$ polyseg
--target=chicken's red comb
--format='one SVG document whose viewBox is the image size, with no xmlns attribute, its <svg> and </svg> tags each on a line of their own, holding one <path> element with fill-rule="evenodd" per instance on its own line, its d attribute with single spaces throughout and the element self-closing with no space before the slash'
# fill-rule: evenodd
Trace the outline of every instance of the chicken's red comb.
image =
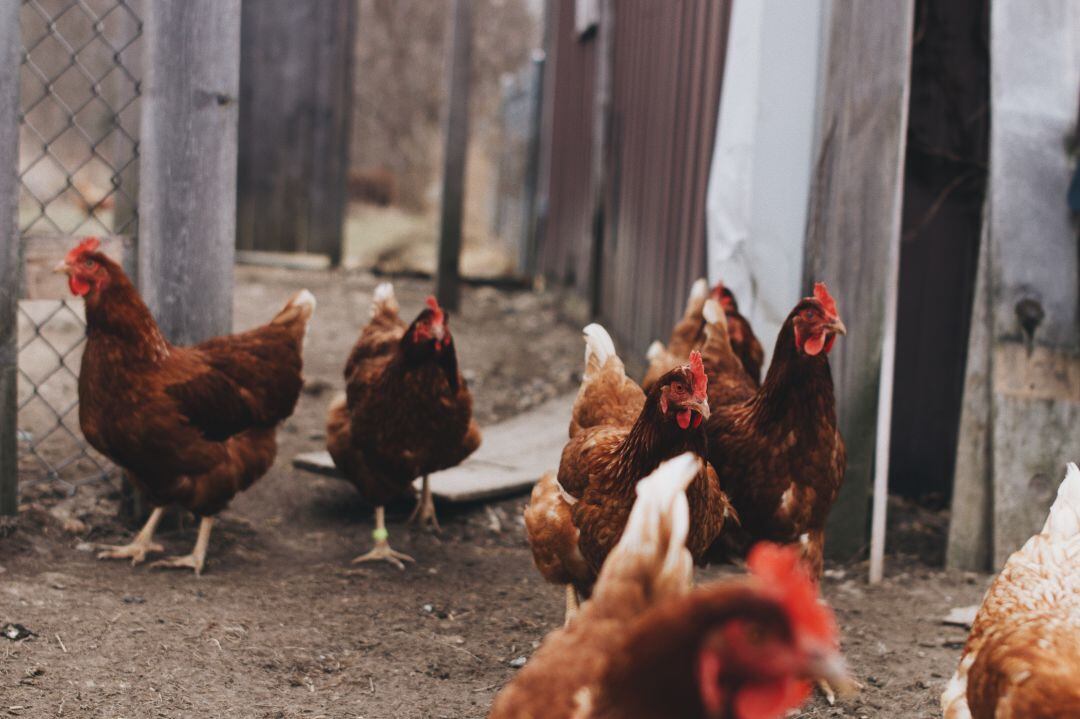
<svg viewBox="0 0 1080 719">
<path fill-rule="evenodd" d="M 782 546 L 768 542 L 759 542 L 751 550 L 747 559 L 747 564 L 752 574 L 765 583 L 769 590 L 776 593 L 788 613 L 794 630 L 814 639 L 835 643 L 837 634 L 835 618 L 830 608 L 820 601 L 817 585 L 811 578 L 796 549 L 789 546 Z"/>
<path fill-rule="evenodd" d="M 716 284 L 713 287 L 710 294 L 714 298 L 719 300 L 723 297 L 725 288 L 723 282 L 718 280 Z"/>
<path fill-rule="evenodd" d="M 689 362 L 690 370 L 693 377 L 693 395 L 696 400 L 704 400 L 707 396 L 707 377 L 704 369 L 700 351 L 694 350 L 690 352 Z"/>
<path fill-rule="evenodd" d="M 833 317 L 838 317 L 838 313 L 835 301 L 829 292 L 824 282 L 817 282 L 814 288 L 814 297 L 820 302 L 827 314 Z"/>
<path fill-rule="evenodd" d="M 434 296 L 428 296 L 425 301 L 427 306 L 433 311 L 433 322 L 437 324 L 442 324 L 444 321 L 444 313 Z"/>
<path fill-rule="evenodd" d="M 81 241 L 77 246 L 68 252 L 65 259 L 69 263 L 75 263 L 81 255 L 87 252 L 92 252 L 98 250 L 101 244 L 100 240 L 96 237 L 90 236 Z"/>
</svg>

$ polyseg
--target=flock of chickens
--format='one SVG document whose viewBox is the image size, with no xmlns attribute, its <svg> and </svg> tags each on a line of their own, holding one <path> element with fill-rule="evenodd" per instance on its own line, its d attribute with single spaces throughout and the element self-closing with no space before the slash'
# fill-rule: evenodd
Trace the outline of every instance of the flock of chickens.
<svg viewBox="0 0 1080 719">
<path fill-rule="evenodd" d="M 585 367 L 559 468 L 536 483 L 524 518 L 535 563 L 546 580 L 567 587 L 566 625 L 552 634 L 495 701 L 491 717 L 685 717 L 774 719 L 801 705 L 816 680 L 826 693 L 853 687 L 840 656 L 837 623 L 819 595 L 825 521 L 846 471 L 844 447 L 837 425 L 828 353 L 845 327 L 824 283 L 794 307 L 780 330 L 767 374 L 762 381 L 763 350 L 729 290 L 697 282 L 667 345 L 654 342 L 642 385 L 628 377 L 608 333 L 596 323 L 585 328 Z M 128 558 L 135 564 L 164 549 L 152 539 L 166 506 L 178 505 L 201 518 L 193 553 L 154 564 L 203 571 L 214 516 L 274 464 L 277 425 L 294 411 L 302 385 L 302 349 L 316 299 L 305 290 L 295 294 L 266 326 L 184 348 L 169 344 L 125 273 L 89 238 L 74 248 L 56 268 L 86 305 L 87 339 L 79 378 L 80 422 L 87 441 L 117 464 L 156 509 L 129 545 L 102 548 L 99 558 Z M 460 463 L 480 445 L 481 434 L 471 415 L 472 399 L 458 366 L 448 317 L 434 299 L 407 325 L 388 283 L 375 290 L 372 316 L 345 362 L 346 395 L 330 405 L 327 447 L 340 470 L 376 508 L 373 548 L 353 561 L 384 560 L 402 568 L 414 559 L 391 548 L 382 505 L 413 494 L 412 481 L 422 476 L 423 490 L 412 519 L 438 527 L 427 475 Z M 1042 533 L 1014 555 L 987 594 L 957 672 L 942 699 L 946 719 L 1080 717 L 1080 637 L 1080 473 L 1072 465 Z M 750 574 L 693 588 L 693 564 L 744 560 Z"/>
</svg>

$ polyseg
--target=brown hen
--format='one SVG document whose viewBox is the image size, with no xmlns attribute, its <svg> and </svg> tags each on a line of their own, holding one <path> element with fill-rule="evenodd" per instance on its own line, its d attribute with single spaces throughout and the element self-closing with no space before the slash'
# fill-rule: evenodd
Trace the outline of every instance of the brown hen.
<svg viewBox="0 0 1080 719">
<path fill-rule="evenodd" d="M 525 514 L 526 529 L 536 564 L 546 578 L 553 583 L 571 585 L 578 594 L 588 596 L 605 557 L 620 537 L 633 504 L 635 483 L 666 459 L 689 450 L 704 459 L 707 447 L 703 420 L 709 416 L 706 379 L 698 352 L 691 352 L 691 364 L 671 370 L 656 382 L 647 397 L 628 379 L 608 333 L 596 324 L 586 327 L 586 368 L 571 422 L 571 439 L 564 448 L 557 478 L 548 474 L 535 488 Z M 733 514 L 714 472 L 704 464 L 699 476 L 690 484 L 691 527 L 688 542 L 695 559 L 699 560 Z M 568 616 L 574 612 L 575 595 L 568 590 Z"/>
<path fill-rule="evenodd" d="M 432 297 L 410 326 L 399 318 L 397 301 L 389 282 L 375 288 L 371 319 L 363 330 L 345 365 L 346 396 L 332 403 L 327 422 L 327 445 L 336 465 L 376 509 L 375 548 L 353 562 L 385 560 L 401 568 L 413 558 L 390 548 L 383 506 L 396 499 L 414 497 L 413 480 L 423 476 L 423 490 L 412 519 L 438 527 L 428 474 L 457 465 L 480 446 L 481 432 L 472 417 L 472 397 L 460 373 L 447 316 Z"/>
<path fill-rule="evenodd" d="M 67 274 L 71 292 L 86 299 L 87 340 L 79 377 L 79 422 L 87 442 L 119 466 L 156 509 L 130 545 L 104 548 L 98 558 L 130 558 L 134 564 L 143 561 L 148 553 L 163 551 L 151 539 L 167 505 L 178 505 L 201 518 L 197 544 L 190 555 L 158 561 L 153 566 L 191 568 L 199 575 L 203 570 L 214 516 L 269 469 L 276 455 L 276 426 L 293 412 L 302 386 L 302 348 L 306 327 L 315 309 L 315 299 L 306 289 L 294 295 L 269 324 L 239 334 L 218 337 L 191 347 L 176 347 L 165 339 L 145 304 L 120 267 L 98 251 L 99 242 L 91 237 L 72 250 L 56 270 Z"/>
<path fill-rule="evenodd" d="M 692 590 L 692 558 L 687 546 L 693 526 L 686 488 L 701 477 L 701 460 L 689 452 L 664 463 L 637 486 L 637 497 L 621 538 L 604 563 L 593 594 L 567 626 L 549 634 L 530 661 L 496 697 L 489 719 L 779 719 L 809 696 L 809 679 L 827 679 L 840 687 L 848 684 L 837 646 L 837 631 L 831 612 L 820 602 L 815 585 L 798 565 L 796 552 L 766 544 L 755 550 L 749 562 L 752 576 L 731 578 Z"/>
<path fill-rule="evenodd" d="M 824 528 L 827 515 L 838 494 L 847 465 L 844 444 L 837 427 L 834 393 L 828 355 L 836 336 L 846 332 L 824 283 L 817 284 L 813 297 L 802 299 L 790 313 L 778 335 L 771 366 L 762 387 L 747 401 L 715 408 L 708 422 L 709 458 L 741 520 L 740 530 L 724 534 L 725 552 L 743 554 L 753 542 L 762 540 L 798 544 L 816 578 L 823 569 Z"/>
<path fill-rule="evenodd" d="M 1080 716 L 1080 532 L 1080 470 L 1071 462 L 1043 529 L 1010 557 L 984 597 L 956 672 L 941 697 L 944 719 L 1060 719 Z"/>
</svg>

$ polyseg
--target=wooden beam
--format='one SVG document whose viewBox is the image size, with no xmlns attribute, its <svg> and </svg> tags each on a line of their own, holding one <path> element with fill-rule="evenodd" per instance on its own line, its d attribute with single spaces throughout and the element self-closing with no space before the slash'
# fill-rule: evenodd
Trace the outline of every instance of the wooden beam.
<svg viewBox="0 0 1080 719">
<path fill-rule="evenodd" d="M 16 514 L 18 501 L 17 392 L 17 312 L 19 293 L 19 234 L 17 224 L 19 98 L 19 80 L 21 47 L 19 15 L 21 2 L 0 3 L 0 516 Z"/>
<path fill-rule="evenodd" d="M 451 310 L 458 309 L 460 302 L 459 264 L 462 240 L 463 209 L 465 185 L 465 170 L 468 148 L 469 122 L 469 99 L 472 23 L 471 0 L 454 0 L 452 14 L 452 39 L 450 43 L 448 81 L 448 97 L 445 127 L 444 157 L 436 295 L 440 304 Z"/>
<path fill-rule="evenodd" d="M 139 287 L 165 335 L 174 343 L 189 344 L 232 330 L 232 283 L 235 239 L 240 20 L 240 0 L 155 0 L 146 4 L 145 24 L 146 66 L 141 125 Z"/>
<path fill-rule="evenodd" d="M 243 0 L 242 15 L 237 247 L 243 250 L 321 253 L 337 266 L 342 256 L 353 82 L 356 0 L 320 0 L 314 3 L 291 0 Z"/>
<path fill-rule="evenodd" d="M 885 343 L 884 328 L 894 297 L 898 264 L 903 165 L 907 117 L 914 1 L 910 0 L 863 2 L 829 1 L 828 51 L 814 175 L 811 192 L 803 277 L 806 294 L 814 281 L 827 281 L 849 331 L 837 344 L 831 355 L 841 433 L 847 445 L 848 467 L 843 487 L 829 518 L 827 549 L 830 557 L 850 558 L 867 548 L 868 514 L 875 467 L 879 405 L 882 396 L 882 375 Z"/>
<path fill-rule="evenodd" d="M 1065 471 L 1065 463 L 1080 458 L 1080 405 L 1075 382 L 1080 373 L 1080 304 L 1077 285 L 1078 267 L 1077 236 L 1067 208 L 1066 196 L 1075 160 L 1068 151 L 1068 140 L 1075 132 L 1077 92 L 1080 81 L 1080 5 L 1070 0 L 996 0 L 991 6 L 991 107 L 990 172 L 988 188 L 990 333 L 991 449 L 993 489 L 993 567 L 998 567 L 1041 526 Z"/>
</svg>

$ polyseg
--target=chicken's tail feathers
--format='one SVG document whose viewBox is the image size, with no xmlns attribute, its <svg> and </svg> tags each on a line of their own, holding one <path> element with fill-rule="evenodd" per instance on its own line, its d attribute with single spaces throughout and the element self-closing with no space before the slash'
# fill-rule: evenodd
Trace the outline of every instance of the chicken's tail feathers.
<svg viewBox="0 0 1080 719">
<path fill-rule="evenodd" d="M 372 297 L 371 316 L 373 317 L 379 314 L 387 313 L 395 315 L 399 312 L 399 305 L 394 292 L 393 285 L 389 282 L 381 282 L 375 288 Z"/>
<path fill-rule="evenodd" d="M 1080 470 L 1076 463 L 1070 462 L 1067 466 L 1066 476 L 1059 487 L 1056 499 L 1051 507 L 1042 533 L 1056 539 L 1066 540 L 1080 535 Z"/>
<path fill-rule="evenodd" d="M 612 357 L 617 357 L 617 355 L 613 341 L 608 332 L 600 325 L 595 322 L 586 326 L 583 330 L 586 345 L 585 354 L 585 377 L 589 378 L 602 369 Z"/>
<path fill-rule="evenodd" d="M 703 303 L 709 293 L 709 286 L 706 278 L 700 278 L 693 283 L 688 295 L 686 305 L 684 311 L 684 318 L 692 317 L 701 313 Z"/>
<path fill-rule="evenodd" d="M 686 544 L 690 523 L 689 508 L 685 490 L 702 469 L 702 460 L 689 452 L 662 463 L 654 472 L 637 483 L 637 497 L 622 535 L 602 568 L 596 591 L 601 592 L 604 584 L 618 581 L 620 573 L 626 579 L 634 578 L 649 584 L 647 594 L 656 597 L 682 593 L 691 587 L 693 575 L 693 561 Z"/>
<path fill-rule="evenodd" d="M 302 289 L 290 297 L 286 304 L 272 320 L 270 324 L 285 324 L 298 323 L 302 331 L 302 335 L 306 335 L 308 323 L 313 315 L 317 305 L 316 297 L 307 289 Z"/>
<path fill-rule="evenodd" d="M 654 340 L 647 349 L 646 355 L 646 359 L 650 361 L 656 360 L 665 352 L 666 348 L 662 342 L 658 340 Z"/>
<path fill-rule="evenodd" d="M 710 298 L 704 302 L 702 313 L 706 322 L 711 325 L 718 325 L 727 328 L 727 323 L 726 314 L 718 301 L 714 298 Z"/>
</svg>

